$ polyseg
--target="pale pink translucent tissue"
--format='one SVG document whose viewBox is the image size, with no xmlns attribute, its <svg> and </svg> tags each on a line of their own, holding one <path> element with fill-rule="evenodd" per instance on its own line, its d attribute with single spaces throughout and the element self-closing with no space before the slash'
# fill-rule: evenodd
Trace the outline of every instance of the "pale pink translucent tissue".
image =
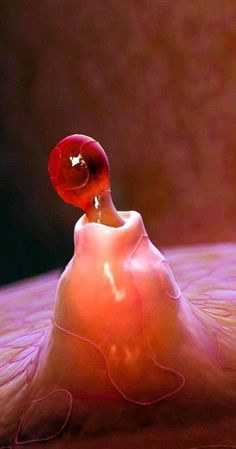
<svg viewBox="0 0 236 449">
<path fill-rule="evenodd" d="M 127 421 L 135 426 L 136 421 L 142 425 L 142 417 L 137 418 L 137 409 L 142 409 L 145 422 L 147 410 L 152 409 L 152 425 L 159 416 L 182 414 L 186 423 L 192 419 L 201 420 L 201 414 L 213 404 L 211 414 L 219 414 L 214 404 L 219 404 L 231 417 L 236 403 L 236 334 L 236 296 L 231 287 L 235 279 L 234 267 L 228 270 L 218 289 L 214 285 L 214 291 L 209 290 L 209 277 L 217 271 L 217 258 L 210 273 L 206 273 L 204 263 L 201 270 L 201 257 L 198 262 L 198 277 L 194 277 L 196 265 L 189 260 L 187 249 L 185 258 L 188 262 L 182 272 L 183 264 L 176 265 L 176 272 L 181 274 L 186 298 L 182 295 L 165 258 L 152 244 L 147 236 L 140 214 L 133 212 L 120 212 L 125 224 L 117 229 L 96 223 L 88 223 L 84 215 L 75 226 L 75 253 L 59 280 L 53 314 L 50 321 L 50 308 L 44 284 L 35 304 L 31 305 L 26 290 L 24 303 L 17 303 L 17 294 L 14 302 L 10 304 L 6 295 L 1 302 L 3 313 L 0 344 L 2 349 L 0 359 L 0 405 L 4 413 L 0 417 L 0 441 L 13 447 L 23 444 L 51 440 L 69 429 L 71 433 L 83 423 L 88 434 L 99 431 L 105 419 L 107 428 L 114 426 L 114 417 L 124 413 L 126 424 L 121 420 L 120 428 L 126 429 Z M 215 443 L 229 443 L 230 438 Z M 195 295 L 193 285 L 198 286 Z"/>
</svg>

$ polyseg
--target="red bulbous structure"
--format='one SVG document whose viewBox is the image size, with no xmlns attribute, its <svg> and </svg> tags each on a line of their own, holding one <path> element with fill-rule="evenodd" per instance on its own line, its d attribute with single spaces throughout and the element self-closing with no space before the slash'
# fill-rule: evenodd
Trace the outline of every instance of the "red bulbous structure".
<svg viewBox="0 0 236 449">
<path fill-rule="evenodd" d="M 52 150 L 49 161 L 49 174 L 55 190 L 65 202 L 81 208 L 86 212 L 77 222 L 74 229 L 74 254 L 62 273 L 56 288 L 54 303 L 48 302 L 48 293 L 40 288 L 40 298 L 36 301 L 34 295 L 9 302 L 4 293 L 1 310 L 0 348 L 6 348 L 0 356 L 0 429 L 0 449 L 13 449 L 23 444 L 32 445 L 45 443 L 45 448 L 68 447 L 67 440 L 73 438 L 76 447 L 80 447 L 83 436 L 104 436 L 118 432 L 127 433 L 137 448 L 136 439 L 131 433 L 148 425 L 157 435 L 147 446 L 177 449 L 236 447 L 228 445 L 229 437 L 236 438 L 235 396 L 236 386 L 236 325 L 235 280 L 232 269 L 235 265 L 235 256 L 230 246 L 228 256 L 232 263 L 225 269 L 224 256 L 219 266 L 219 249 L 209 259 L 209 250 L 200 247 L 196 263 L 189 250 L 184 251 L 182 266 L 176 262 L 176 267 L 181 275 L 186 297 L 178 285 L 165 257 L 150 241 L 140 214 L 135 211 L 116 211 L 111 197 L 108 160 L 102 147 L 91 137 L 75 134 L 64 139 Z M 204 431 L 209 427 L 218 431 L 212 437 Z M 205 279 L 201 269 L 206 264 Z M 181 436 L 186 429 L 186 442 Z M 220 272 L 221 284 L 217 284 Z M 171 443 L 168 436 L 171 431 Z"/>
<path fill-rule="evenodd" d="M 85 135 L 79 134 L 74 134 L 63 139 L 53 148 L 50 155 L 48 168 L 50 178 L 54 188 L 60 197 L 67 203 L 85 210 L 92 205 L 95 196 L 110 188 L 109 175 L 109 165 L 107 157 L 101 145 L 94 139 Z"/>
</svg>

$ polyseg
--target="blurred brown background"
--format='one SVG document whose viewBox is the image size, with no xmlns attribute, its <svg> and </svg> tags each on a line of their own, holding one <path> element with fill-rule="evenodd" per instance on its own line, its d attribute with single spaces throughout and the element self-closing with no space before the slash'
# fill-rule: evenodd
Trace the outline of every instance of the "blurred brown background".
<svg viewBox="0 0 236 449">
<path fill-rule="evenodd" d="M 93 136 L 104 146 L 110 159 L 114 200 L 119 210 L 135 209 L 141 211 L 150 236 L 158 247 L 197 243 L 235 240 L 236 212 L 235 206 L 236 186 L 236 0 L 156 0 L 128 2 L 123 0 L 1 0 L 2 33 L 1 46 L 1 218 L 1 282 L 4 283 L 66 264 L 73 251 L 72 233 L 74 224 L 81 212 L 63 203 L 53 191 L 48 179 L 47 164 L 50 148 L 66 135 L 77 132 Z"/>
</svg>

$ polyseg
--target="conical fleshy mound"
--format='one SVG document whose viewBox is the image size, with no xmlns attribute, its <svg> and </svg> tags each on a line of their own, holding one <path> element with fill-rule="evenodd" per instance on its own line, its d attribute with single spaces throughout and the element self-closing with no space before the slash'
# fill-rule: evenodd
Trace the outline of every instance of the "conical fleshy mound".
<svg viewBox="0 0 236 449">
<path fill-rule="evenodd" d="M 120 213 L 116 210 L 111 197 L 108 160 L 100 144 L 88 136 L 74 135 L 62 140 L 51 152 L 49 163 L 49 173 L 56 191 L 66 202 L 82 208 L 85 213 L 76 224 L 74 234 L 74 254 L 59 280 L 53 306 L 43 283 L 36 295 L 24 293 L 14 297 L 3 294 L 1 302 L 0 333 L 0 444 L 13 449 L 26 444 L 33 448 L 42 443 L 51 448 L 64 438 L 72 438 L 79 443 L 83 437 L 102 436 L 116 432 L 134 432 L 148 425 L 160 432 L 173 432 L 170 449 L 191 448 L 187 444 L 179 446 L 181 430 L 186 429 L 190 445 L 216 443 L 215 447 L 229 447 L 229 436 L 236 439 L 236 329 L 235 250 L 227 253 L 227 248 L 205 260 L 203 247 L 195 263 L 186 249 L 181 263 L 181 250 L 177 251 L 176 272 L 184 286 L 182 293 L 165 257 L 149 240 L 140 214 L 134 211 Z M 217 435 L 212 442 L 204 433 L 205 426 L 211 428 L 217 424 Z M 221 262 L 225 251 L 228 257 L 226 266 Z M 198 430 L 198 435 L 194 433 L 194 425 Z"/>
</svg>

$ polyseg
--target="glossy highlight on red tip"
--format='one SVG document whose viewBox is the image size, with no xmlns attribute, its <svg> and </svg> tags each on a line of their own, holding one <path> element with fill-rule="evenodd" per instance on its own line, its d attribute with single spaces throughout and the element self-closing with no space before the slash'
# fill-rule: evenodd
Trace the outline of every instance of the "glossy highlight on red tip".
<svg viewBox="0 0 236 449">
<path fill-rule="evenodd" d="M 84 210 L 92 204 L 94 197 L 109 188 L 109 164 L 105 152 L 99 143 L 91 137 L 80 134 L 75 134 L 65 138 L 61 141 L 51 150 L 48 167 L 50 178 L 54 188 L 58 194 L 65 202 Z"/>
</svg>

